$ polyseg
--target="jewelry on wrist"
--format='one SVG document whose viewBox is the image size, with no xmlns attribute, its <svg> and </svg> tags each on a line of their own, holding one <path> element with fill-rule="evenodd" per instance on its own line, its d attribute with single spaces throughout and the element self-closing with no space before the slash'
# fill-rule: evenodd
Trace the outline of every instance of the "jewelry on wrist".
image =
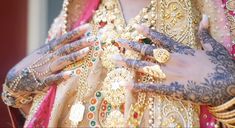
<svg viewBox="0 0 235 128">
<path fill-rule="evenodd" d="M 235 103 L 235 97 L 225 103 L 221 105 L 214 107 L 209 107 L 209 110 L 216 119 L 224 124 L 229 127 L 235 127 L 234 122 L 235 124 L 235 111 L 234 107 Z"/>
</svg>

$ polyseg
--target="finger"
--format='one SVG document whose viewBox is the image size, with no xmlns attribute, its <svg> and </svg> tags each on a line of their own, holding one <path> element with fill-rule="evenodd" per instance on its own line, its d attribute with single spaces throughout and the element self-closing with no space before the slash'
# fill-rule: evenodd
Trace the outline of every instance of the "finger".
<svg viewBox="0 0 235 128">
<path fill-rule="evenodd" d="M 50 72 L 56 72 L 64 68 L 64 67 L 69 65 L 77 61 L 82 59 L 83 58 L 88 54 L 89 50 L 89 48 L 87 47 L 81 50 L 70 54 L 62 57 L 60 57 L 53 62 L 49 66 L 48 68 L 52 71 Z"/>
<path fill-rule="evenodd" d="M 149 28 L 144 27 L 139 25 L 135 25 L 135 28 L 138 29 L 136 30 L 152 40 L 154 42 L 160 42 L 163 47 L 169 49 L 170 51 L 182 54 L 190 55 L 194 55 L 195 51 L 191 48 L 187 46 L 185 46 L 175 41 L 169 37 L 159 32 L 153 30 Z"/>
<path fill-rule="evenodd" d="M 142 44 L 134 41 L 130 41 L 123 39 L 117 39 L 117 41 L 120 45 L 121 46 L 127 49 L 133 50 L 139 52 L 143 55 L 146 55 L 153 56 L 153 49 L 157 48 L 153 46 L 148 44 Z"/>
<path fill-rule="evenodd" d="M 209 39 L 208 34 L 207 36 L 209 24 L 208 18 L 207 16 L 203 14 L 203 16 L 199 26 L 199 37 L 201 44 L 203 48 L 203 50 L 207 51 L 211 51 L 213 50 L 212 46 L 208 43 L 206 43 L 207 39 Z"/>
<path fill-rule="evenodd" d="M 112 58 L 114 62 L 114 64 L 128 68 L 134 69 L 135 71 L 150 75 L 156 78 L 165 79 L 166 77 L 166 76 L 161 69 L 159 65 L 149 62 L 145 61 L 130 59 L 126 59 L 122 57 L 119 55 L 114 55 Z"/>
<path fill-rule="evenodd" d="M 115 65 L 123 67 L 121 66 L 123 66 L 127 68 L 129 68 L 137 70 L 142 70 L 140 69 L 146 66 L 148 66 L 155 65 L 155 64 L 150 62 L 138 60 L 131 59 L 127 59 L 119 55 L 113 55 L 111 60 L 112 60 Z"/>
<path fill-rule="evenodd" d="M 94 42 L 87 42 L 87 41 L 84 37 L 83 39 L 75 41 L 75 42 L 67 44 L 63 46 L 57 50 L 56 50 L 54 54 L 57 56 L 62 56 L 72 53 L 70 52 L 74 52 L 82 49 L 86 47 L 88 47 L 94 44 L 92 43 Z"/>
<path fill-rule="evenodd" d="M 61 72 L 57 74 L 53 74 L 48 76 L 44 79 L 44 84 L 47 86 L 49 86 L 53 84 L 53 83 L 57 83 L 57 84 L 63 81 L 64 80 L 65 80 L 73 76 L 73 72 L 71 71 L 63 71 L 65 72 Z"/>
<path fill-rule="evenodd" d="M 207 16 L 205 15 L 204 14 L 201 23 L 200 21 L 199 32 L 199 38 L 202 44 L 204 50 L 209 51 L 221 49 L 220 50 L 221 53 L 221 50 L 227 51 L 225 47 L 219 43 L 210 35 L 208 30 L 209 26 L 209 21 Z"/>
<path fill-rule="evenodd" d="M 184 97 L 188 94 L 186 92 L 185 94 L 185 89 L 183 88 L 185 88 L 183 84 L 180 84 L 177 82 L 173 83 L 172 83 L 168 85 L 164 84 L 150 84 L 136 83 L 134 84 L 133 89 L 138 90 L 143 90 L 148 91 L 155 92 L 161 95 L 165 95 L 168 96 L 178 99 L 186 98 Z"/>
<path fill-rule="evenodd" d="M 202 17 L 202 19 L 199 26 L 199 31 L 204 30 L 202 29 L 208 30 L 209 26 L 209 20 L 207 15 L 203 14 Z"/>
<path fill-rule="evenodd" d="M 74 41 L 81 37 L 81 36 L 85 34 L 85 32 L 89 30 L 90 29 L 90 25 L 89 24 L 85 24 L 85 25 L 80 26 L 77 28 L 76 28 L 73 30 L 63 35 L 58 39 L 57 39 L 49 44 L 51 48 L 51 49 L 55 49 L 59 48 L 63 45 L 70 42 Z"/>
</svg>

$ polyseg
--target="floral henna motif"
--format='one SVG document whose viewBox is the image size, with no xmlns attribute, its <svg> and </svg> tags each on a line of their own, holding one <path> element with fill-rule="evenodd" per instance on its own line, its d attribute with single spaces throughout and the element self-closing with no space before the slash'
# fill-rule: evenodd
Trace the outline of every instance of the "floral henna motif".
<svg viewBox="0 0 235 128">
<path fill-rule="evenodd" d="M 142 89 L 156 92 L 165 95 L 191 101 L 195 103 L 204 104 L 215 106 L 222 104 L 229 100 L 235 96 L 235 62 L 225 48 L 220 44 L 213 39 L 206 30 L 202 30 L 199 36 L 205 44 L 210 44 L 214 50 L 210 51 L 205 51 L 205 53 L 209 58 L 211 62 L 211 63 L 215 64 L 214 71 L 215 72 L 209 73 L 208 73 L 206 78 L 204 78 L 204 81 L 200 82 L 196 82 L 192 80 L 188 80 L 186 84 L 180 83 L 176 81 L 169 84 L 170 85 L 162 84 L 145 84 L 139 83 L 141 84 L 135 84 L 134 87 L 136 89 Z M 165 39 L 161 38 L 161 40 L 167 40 L 169 39 Z M 183 47 L 181 47 L 177 49 L 181 49 Z"/>
<path fill-rule="evenodd" d="M 155 31 L 151 29 L 149 29 L 148 35 L 150 39 L 151 39 L 155 42 L 156 42 L 160 41 L 164 48 L 166 48 L 173 52 L 179 53 L 181 54 L 190 55 L 194 56 L 195 54 L 195 50 L 194 50 L 191 48 L 187 46 L 181 44 L 175 41 L 169 37 L 159 32 Z"/>
</svg>

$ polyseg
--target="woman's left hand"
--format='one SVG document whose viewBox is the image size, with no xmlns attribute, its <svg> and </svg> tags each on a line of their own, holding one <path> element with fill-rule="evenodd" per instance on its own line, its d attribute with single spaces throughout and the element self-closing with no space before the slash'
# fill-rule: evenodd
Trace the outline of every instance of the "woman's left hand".
<svg viewBox="0 0 235 128">
<path fill-rule="evenodd" d="M 143 34 L 154 42 L 160 42 L 163 47 L 171 52 L 171 57 L 169 61 L 165 64 L 159 66 L 165 74 L 167 78 L 161 83 L 154 84 L 134 83 L 132 88 L 137 89 L 141 89 L 149 91 L 154 91 L 160 94 L 201 104 L 205 104 L 215 106 L 222 104 L 229 100 L 235 96 L 235 62 L 225 48 L 209 35 L 208 28 L 208 18 L 204 16 L 199 28 L 199 37 L 203 46 L 203 50 L 195 50 L 181 44 L 177 42 L 163 34 L 141 26 L 136 27 L 139 32 Z M 124 48 L 133 50 L 139 52 L 144 56 L 153 56 L 153 50 L 157 48 L 157 47 L 147 44 L 143 44 L 136 42 L 119 39 L 117 42 Z M 122 57 L 117 58 L 114 57 L 115 62 L 119 65 L 125 66 L 131 68 L 133 68 L 139 72 L 147 73 L 143 69 L 147 66 L 153 66 L 158 64 L 140 60 L 127 59 Z"/>
</svg>

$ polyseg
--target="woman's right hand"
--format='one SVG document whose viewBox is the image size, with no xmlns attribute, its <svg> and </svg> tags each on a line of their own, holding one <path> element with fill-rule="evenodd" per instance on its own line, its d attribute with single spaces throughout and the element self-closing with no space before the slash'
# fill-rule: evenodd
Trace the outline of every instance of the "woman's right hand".
<svg viewBox="0 0 235 128">
<path fill-rule="evenodd" d="M 5 85 L 11 90 L 15 92 L 22 91 L 32 92 L 36 91 L 40 91 L 51 85 L 53 83 L 58 83 L 70 76 L 70 71 L 62 71 L 63 68 L 85 57 L 89 51 L 89 47 L 93 45 L 93 44 L 87 41 L 83 36 L 88 30 L 90 28 L 88 24 L 79 27 L 70 32 L 67 33 L 59 38 L 55 39 L 44 45 L 25 58 L 21 61 L 14 67 L 8 72 Z"/>
</svg>

